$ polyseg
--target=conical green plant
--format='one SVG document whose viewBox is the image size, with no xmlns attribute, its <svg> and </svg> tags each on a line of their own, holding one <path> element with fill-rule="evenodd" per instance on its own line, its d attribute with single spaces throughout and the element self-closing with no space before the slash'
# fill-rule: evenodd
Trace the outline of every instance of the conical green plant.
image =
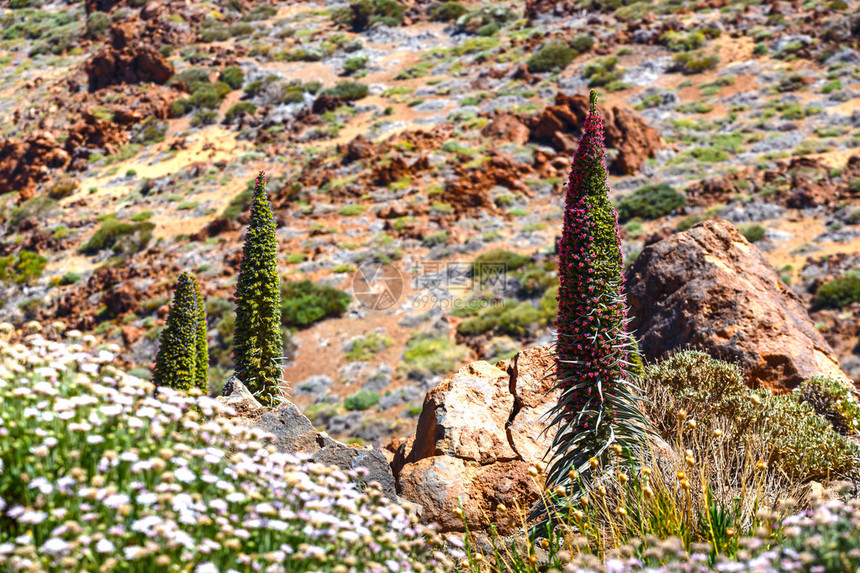
<svg viewBox="0 0 860 573">
<path fill-rule="evenodd" d="M 260 172 L 256 179 L 248 229 L 244 244 L 243 253 L 235 295 L 236 313 L 234 344 L 234 362 L 236 374 L 251 392 L 264 402 L 274 404 L 282 374 L 281 361 L 283 346 L 281 327 L 281 308 L 280 279 L 277 266 L 277 242 L 275 221 L 266 190 L 266 180 L 264 172 Z"/>
<path fill-rule="evenodd" d="M 159 387 L 164 386 L 186 392 L 195 385 L 197 368 L 198 336 L 198 303 L 195 288 L 196 279 L 192 273 L 185 271 L 180 276 L 177 282 L 166 325 L 160 336 L 160 344 L 152 381 Z"/>
<path fill-rule="evenodd" d="M 197 321 L 196 344 L 195 371 L 195 385 L 202 391 L 204 395 L 208 394 L 208 378 L 209 364 L 208 341 L 208 331 L 205 306 L 206 307 L 200 284 L 196 277 L 192 273 L 193 284 L 197 305 Z"/>
<path fill-rule="evenodd" d="M 557 386 L 562 392 L 550 415 L 550 428 L 557 428 L 550 450 L 551 457 L 546 479 L 547 490 L 554 491 L 560 486 L 570 493 L 564 499 L 575 498 L 591 477 L 591 458 L 605 461 L 610 445 L 620 445 L 627 455 L 639 458 L 649 426 L 639 407 L 637 393 L 632 384 L 641 373 L 641 363 L 634 339 L 627 330 L 627 313 L 623 282 L 621 245 L 616 212 L 609 198 L 608 178 L 605 161 L 603 119 L 597 108 L 597 94 L 592 90 L 590 97 L 590 109 L 572 165 L 567 191 L 562 235 L 559 245 L 559 279 L 556 357 Z M 535 515 L 546 517 L 546 509 L 536 508 Z"/>
</svg>

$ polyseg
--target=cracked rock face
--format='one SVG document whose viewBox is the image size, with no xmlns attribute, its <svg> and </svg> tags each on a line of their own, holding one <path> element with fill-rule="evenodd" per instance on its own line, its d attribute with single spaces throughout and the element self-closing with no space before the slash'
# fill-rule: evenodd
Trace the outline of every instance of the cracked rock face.
<svg viewBox="0 0 860 573">
<path fill-rule="evenodd" d="M 645 248 L 626 275 L 627 296 L 631 311 L 630 328 L 641 337 L 640 346 L 644 358 L 652 362 L 674 351 L 690 347 L 700 349 L 714 356 L 737 363 L 746 372 L 747 385 L 779 391 L 789 390 L 815 374 L 846 379 L 831 348 L 816 329 L 798 297 L 785 285 L 757 248 L 748 242 L 731 223 L 723 220 L 712 220 L 697 225 L 686 232 L 677 234 Z"/>
<path fill-rule="evenodd" d="M 549 347 L 537 347 L 520 352 L 511 360 L 494 366 L 482 361 L 470 364 L 445 380 L 427 394 L 415 434 L 401 446 L 392 464 L 401 497 L 423 506 L 425 520 L 438 522 L 444 531 L 463 531 L 463 521 L 452 512 L 461 503 L 470 528 L 479 530 L 487 528 L 490 522 L 497 524 L 504 534 L 521 527 L 509 515 L 498 511 L 499 503 L 513 509 L 516 502 L 525 510 L 538 498 L 541 479 L 528 475 L 529 469 L 542 460 L 555 432 L 547 430 L 544 415 L 558 399 L 558 391 L 550 392 L 552 384 L 547 375 L 552 373 L 554 363 Z"/>
</svg>

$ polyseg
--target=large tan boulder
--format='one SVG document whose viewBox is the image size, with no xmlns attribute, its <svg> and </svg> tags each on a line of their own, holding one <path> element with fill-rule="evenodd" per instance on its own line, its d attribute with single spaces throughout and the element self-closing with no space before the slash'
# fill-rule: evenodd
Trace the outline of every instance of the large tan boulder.
<svg viewBox="0 0 860 573">
<path fill-rule="evenodd" d="M 405 499 L 423 506 L 425 520 L 439 522 L 444 531 L 463 531 L 463 520 L 453 511 L 461 505 L 470 528 L 474 530 L 486 529 L 493 522 L 505 533 L 520 527 L 512 518 L 515 505 L 527 510 L 538 497 L 544 476 L 529 474 L 541 464 L 554 435 L 554 428 L 548 431 L 544 415 L 559 397 L 549 377 L 554 364 L 549 347 L 537 347 L 520 352 L 511 360 L 494 366 L 482 361 L 470 364 L 445 380 L 427 394 L 415 434 L 402 444 L 392 464 L 398 483 L 398 492 Z M 512 510 L 508 512 L 500 511 L 500 504 Z"/>
<path fill-rule="evenodd" d="M 748 385 L 780 391 L 790 390 L 806 379 L 818 374 L 846 379 L 831 348 L 815 328 L 799 298 L 783 282 L 758 249 L 744 238 L 733 224 L 719 219 L 698 224 L 686 232 L 673 235 L 645 248 L 626 275 L 626 282 L 632 329 L 640 339 L 640 347 L 646 360 L 656 360 L 676 350 L 687 348 L 700 349 L 716 357 L 735 362 L 745 370 Z"/>
</svg>

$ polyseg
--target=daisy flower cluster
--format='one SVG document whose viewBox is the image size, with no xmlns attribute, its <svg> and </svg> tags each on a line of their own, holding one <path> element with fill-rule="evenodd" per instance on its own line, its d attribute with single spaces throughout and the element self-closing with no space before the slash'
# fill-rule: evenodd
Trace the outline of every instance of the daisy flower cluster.
<svg viewBox="0 0 860 573">
<path fill-rule="evenodd" d="M 351 473 L 276 451 L 267 433 L 231 422 L 229 408 L 205 397 L 190 397 L 127 375 L 113 368 L 114 353 L 77 344 L 50 341 L 34 333 L 21 345 L 0 341 L 0 571 L 177 571 L 203 573 L 238 571 L 293 572 L 303 571 L 370 572 L 438 571 L 444 561 L 436 532 L 420 524 L 417 516 L 384 497 L 374 483 L 360 490 Z"/>
</svg>

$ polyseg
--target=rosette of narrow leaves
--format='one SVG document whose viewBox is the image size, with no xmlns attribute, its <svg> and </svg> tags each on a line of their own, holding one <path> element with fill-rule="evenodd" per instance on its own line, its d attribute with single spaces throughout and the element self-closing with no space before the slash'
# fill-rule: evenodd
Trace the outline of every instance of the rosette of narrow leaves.
<svg viewBox="0 0 860 573">
<path fill-rule="evenodd" d="M 152 380 L 156 386 L 165 386 L 178 390 L 187 392 L 195 385 L 197 373 L 198 331 L 198 303 L 195 288 L 196 279 L 192 273 L 185 271 L 179 277 L 165 327 L 160 336 L 160 344 Z"/>
<path fill-rule="evenodd" d="M 621 244 L 616 212 L 609 199 L 604 146 L 603 119 L 596 107 L 596 93 L 592 91 L 590 98 L 591 107 L 572 165 L 566 197 L 563 232 L 559 245 L 559 281 L 556 356 L 556 387 L 562 391 L 558 402 L 550 413 L 550 427 L 556 427 L 556 434 L 550 449 L 551 459 L 546 478 L 547 489 L 551 491 L 560 486 L 571 492 L 567 499 L 575 498 L 581 487 L 590 481 L 591 469 L 589 460 L 605 458 L 610 445 L 619 444 L 627 456 L 639 457 L 649 426 L 639 407 L 637 393 L 632 383 L 641 372 L 641 363 L 634 340 L 627 329 L 628 320 L 623 285 Z M 546 517 L 546 506 L 536 507 L 534 517 Z M 575 469 L 579 477 L 574 484 L 570 471 Z"/>
<path fill-rule="evenodd" d="M 243 255 L 235 294 L 236 312 L 234 343 L 234 362 L 236 374 L 251 392 L 266 403 L 274 404 L 282 374 L 281 367 L 282 350 L 280 281 L 277 265 L 277 242 L 275 220 L 267 194 L 265 174 L 261 172 L 256 179 L 249 223 L 243 249 Z"/>
<path fill-rule="evenodd" d="M 199 282 L 196 277 L 192 274 L 193 285 L 197 304 L 197 320 L 196 343 L 195 370 L 195 385 L 202 391 L 204 395 L 208 393 L 208 376 L 209 360 L 207 335 L 208 331 L 205 306 L 205 302 Z"/>
</svg>

